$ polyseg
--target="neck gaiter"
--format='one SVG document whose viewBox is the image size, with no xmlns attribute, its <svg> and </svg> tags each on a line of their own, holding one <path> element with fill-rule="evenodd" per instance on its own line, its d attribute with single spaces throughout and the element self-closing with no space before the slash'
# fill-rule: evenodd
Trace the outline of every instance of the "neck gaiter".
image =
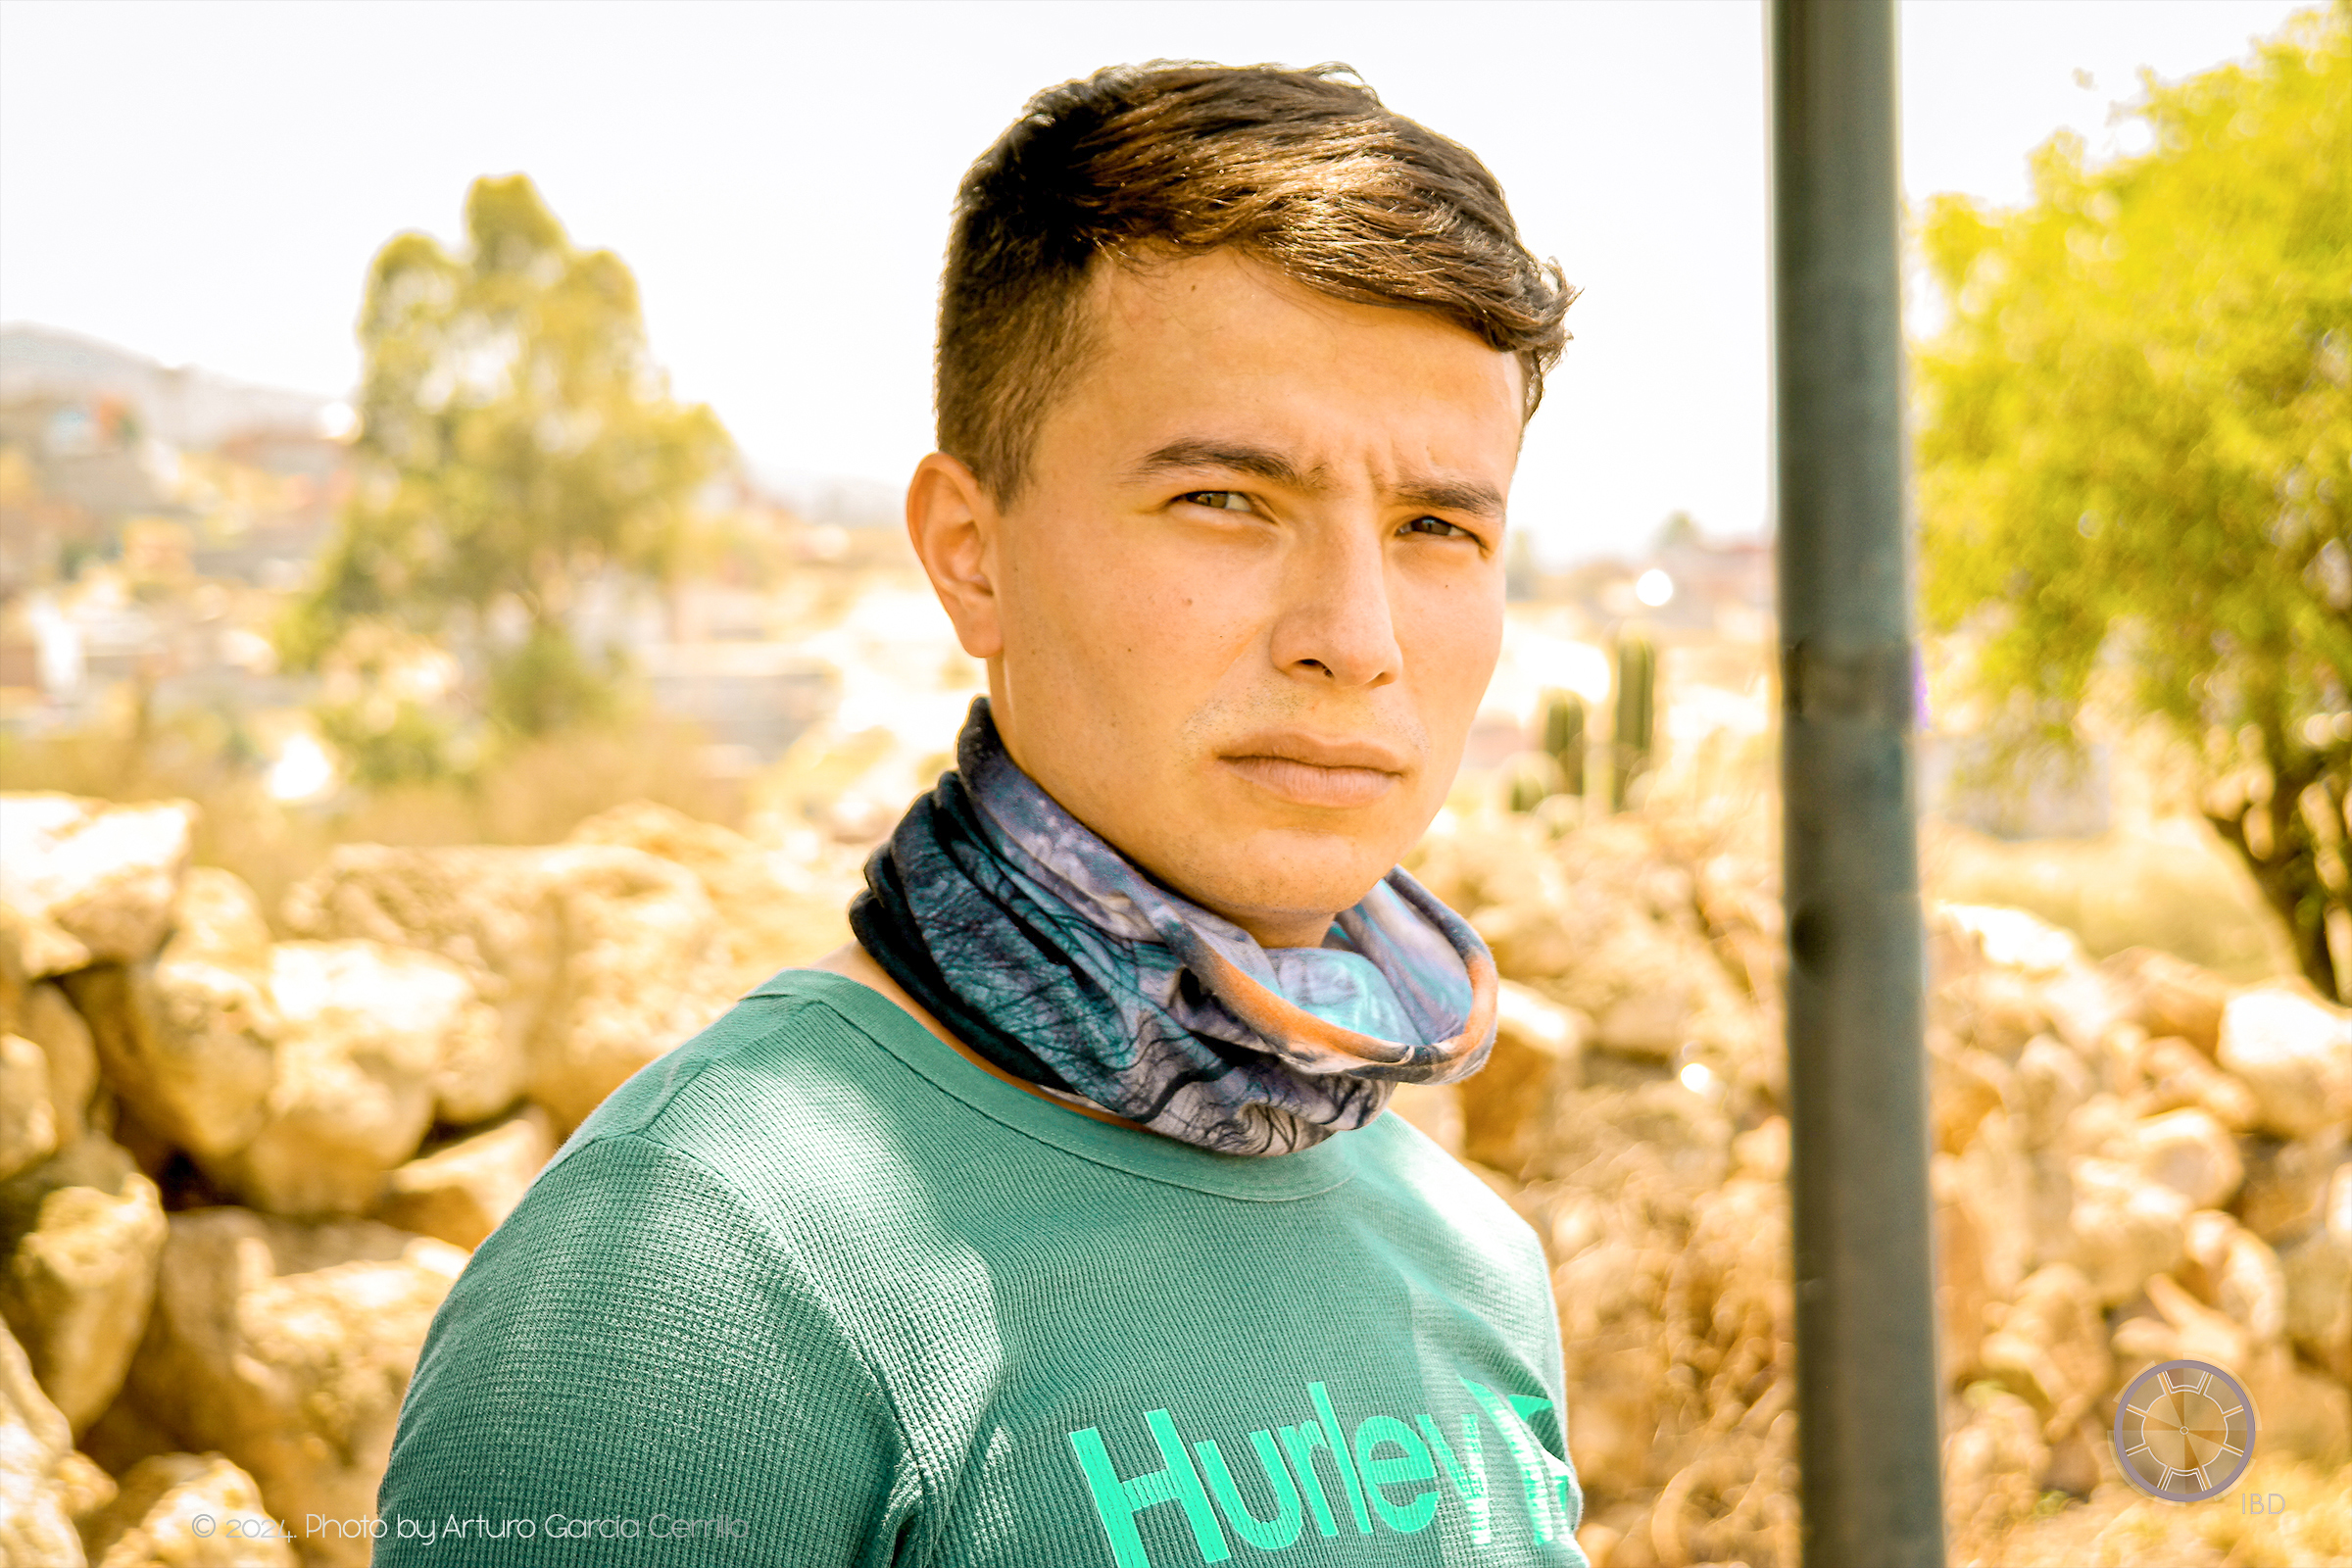
<svg viewBox="0 0 2352 1568">
<path fill-rule="evenodd" d="M 973 1051 L 1025 1082 L 1089 1102 L 1167 1136 L 1225 1153 L 1261 1156 L 1300 1150 L 1378 1116 L 1396 1082 L 1454 1082 L 1481 1067 L 1494 1039 L 1497 980 L 1492 956 L 1476 933 L 1401 869 L 1393 869 L 1360 904 L 1341 912 L 1321 949 L 1264 949 L 1243 929 L 1159 885 L 1061 808 L 1009 759 L 980 697 L 958 737 L 957 767 L 915 803 L 866 865 L 866 886 L 849 910 L 856 937 L 889 975 Z"/>
</svg>

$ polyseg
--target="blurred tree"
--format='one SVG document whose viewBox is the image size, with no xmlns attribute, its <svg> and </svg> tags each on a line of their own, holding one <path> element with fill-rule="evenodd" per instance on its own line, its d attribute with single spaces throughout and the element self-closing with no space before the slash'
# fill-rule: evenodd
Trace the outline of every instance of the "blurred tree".
<svg viewBox="0 0 2352 1568">
<path fill-rule="evenodd" d="M 456 257 L 420 232 L 398 235 L 375 256 L 359 327 L 365 358 L 357 445 L 361 477 L 313 588 L 280 625 L 281 654 L 296 667 L 369 667 L 372 657 L 348 658 L 351 642 L 379 646 L 390 632 L 457 641 L 484 661 L 483 707 L 500 732 L 531 736 L 602 714 L 612 705 L 613 672 L 576 646 L 569 621 L 582 583 L 609 569 L 666 581 L 690 543 L 694 496 L 729 460 L 730 441 L 708 408 L 674 404 L 648 349 L 635 282 L 611 251 L 577 251 L 526 176 L 475 180 L 466 202 L 466 247 Z M 362 731 L 383 730 L 390 771 L 412 775 L 425 765 L 419 704 L 372 690 L 323 717 L 348 747 Z"/>
<path fill-rule="evenodd" d="M 2166 86 L 2145 75 L 2146 104 L 2129 112 L 2153 133 L 2149 151 L 2089 168 L 2080 139 L 2063 132 L 2035 154 L 2032 204 L 1990 213 L 1958 196 L 1936 197 L 1923 224 L 1926 255 L 1952 307 L 1947 326 L 1918 357 L 1923 412 L 1919 444 L 1926 608 L 1931 625 L 1977 631 L 1976 674 L 2009 731 L 2066 747 L 2099 671 L 2141 710 L 2167 718 L 2204 760 L 2205 813 L 2246 863 L 2289 933 L 2301 971 L 2327 996 L 2352 996 L 2352 903 L 2346 881 L 2346 805 L 2352 759 L 2352 2 L 2298 16 L 2252 59 Z"/>
</svg>

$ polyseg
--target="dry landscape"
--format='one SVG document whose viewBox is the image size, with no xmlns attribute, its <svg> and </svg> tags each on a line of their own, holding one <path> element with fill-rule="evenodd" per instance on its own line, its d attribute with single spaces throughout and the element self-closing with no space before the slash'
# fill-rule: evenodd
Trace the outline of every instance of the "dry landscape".
<svg viewBox="0 0 2352 1568">
<path fill-rule="evenodd" d="M 242 879 L 192 861 L 196 808 L 21 794 L 0 798 L 0 1563 L 352 1565 L 367 1560 L 364 1541 L 196 1536 L 192 1518 L 352 1519 L 368 1514 L 409 1372 L 437 1301 L 563 1137 L 615 1085 L 772 970 L 832 946 L 859 858 L 851 834 L 813 835 L 754 812 L 750 837 L 648 804 L 610 809 L 549 846 L 337 847 L 268 910 Z M 1956 1565 L 2352 1565 L 2352 1018 L 2279 980 L 2245 984 L 2145 948 L 2094 960 L 2069 932 L 2014 908 L 1940 904 L 1932 908 L 1931 1055 L 1948 1521 Z M 1577 826 L 1558 814 L 1449 810 L 1409 863 L 1485 933 L 1512 984 L 1494 1062 L 1460 1091 L 1416 1092 L 1398 1108 L 1488 1175 L 1550 1249 L 1568 1360 L 1570 1446 L 1588 1497 L 1582 1539 L 1596 1568 L 1798 1563 L 1777 889 L 1752 822 L 1664 805 Z M 2141 1366 L 2179 1354 L 2238 1369 L 2256 1397 L 2263 1433 L 2242 1492 L 2284 1499 L 2278 1515 L 2150 1502 L 2124 1483 L 2103 1437 L 2115 1395 Z M 861 762 L 834 758 L 808 797 L 839 798 Z"/>
</svg>

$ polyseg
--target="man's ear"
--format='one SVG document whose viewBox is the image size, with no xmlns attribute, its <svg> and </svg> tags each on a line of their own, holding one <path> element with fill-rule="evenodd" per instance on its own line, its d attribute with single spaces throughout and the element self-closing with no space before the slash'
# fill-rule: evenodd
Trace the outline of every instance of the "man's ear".
<svg viewBox="0 0 2352 1568">
<path fill-rule="evenodd" d="M 1004 633 L 997 588 L 997 539 L 1000 514 L 969 467 L 952 455 L 934 451 L 917 465 L 906 495 L 906 521 L 910 542 L 967 655 L 987 661 L 1003 651 Z"/>
</svg>

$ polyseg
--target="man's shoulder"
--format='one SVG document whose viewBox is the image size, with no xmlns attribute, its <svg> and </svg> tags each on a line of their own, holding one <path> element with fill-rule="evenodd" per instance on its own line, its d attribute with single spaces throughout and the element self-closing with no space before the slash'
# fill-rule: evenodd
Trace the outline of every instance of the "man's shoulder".
<svg viewBox="0 0 2352 1568">
<path fill-rule="evenodd" d="M 1474 1259 L 1503 1275 L 1542 1280 L 1547 1273 L 1542 1242 L 1532 1224 L 1504 1195 L 1509 1179 L 1465 1163 L 1393 1109 L 1350 1138 L 1357 1152 L 1357 1200 L 1378 1209 L 1403 1238 L 1424 1227 L 1430 1228 L 1418 1241 L 1439 1245 L 1465 1263 Z"/>
<path fill-rule="evenodd" d="M 572 1134 L 548 1167 L 551 1172 L 599 1143 L 625 1137 L 642 1140 L 701 1163 L 745 1192 L 802 1191 L 856 1162 L 854 1147 L 880 1137 L 899 1147 L 915 1142 L 893 1136 L 905 1123 L 923 1122 L 938 1142 L 954 1143 L 954 1104 L 891 1048 L 895 1007 L 855 981 L 820 971 L 788 968 L 737 1001 L 722 1016 L 623 1082 Z M 877 1172 L 869 1164 L 856 1171 L 856 1180 L 870 1185 Z"/>
</svg>

